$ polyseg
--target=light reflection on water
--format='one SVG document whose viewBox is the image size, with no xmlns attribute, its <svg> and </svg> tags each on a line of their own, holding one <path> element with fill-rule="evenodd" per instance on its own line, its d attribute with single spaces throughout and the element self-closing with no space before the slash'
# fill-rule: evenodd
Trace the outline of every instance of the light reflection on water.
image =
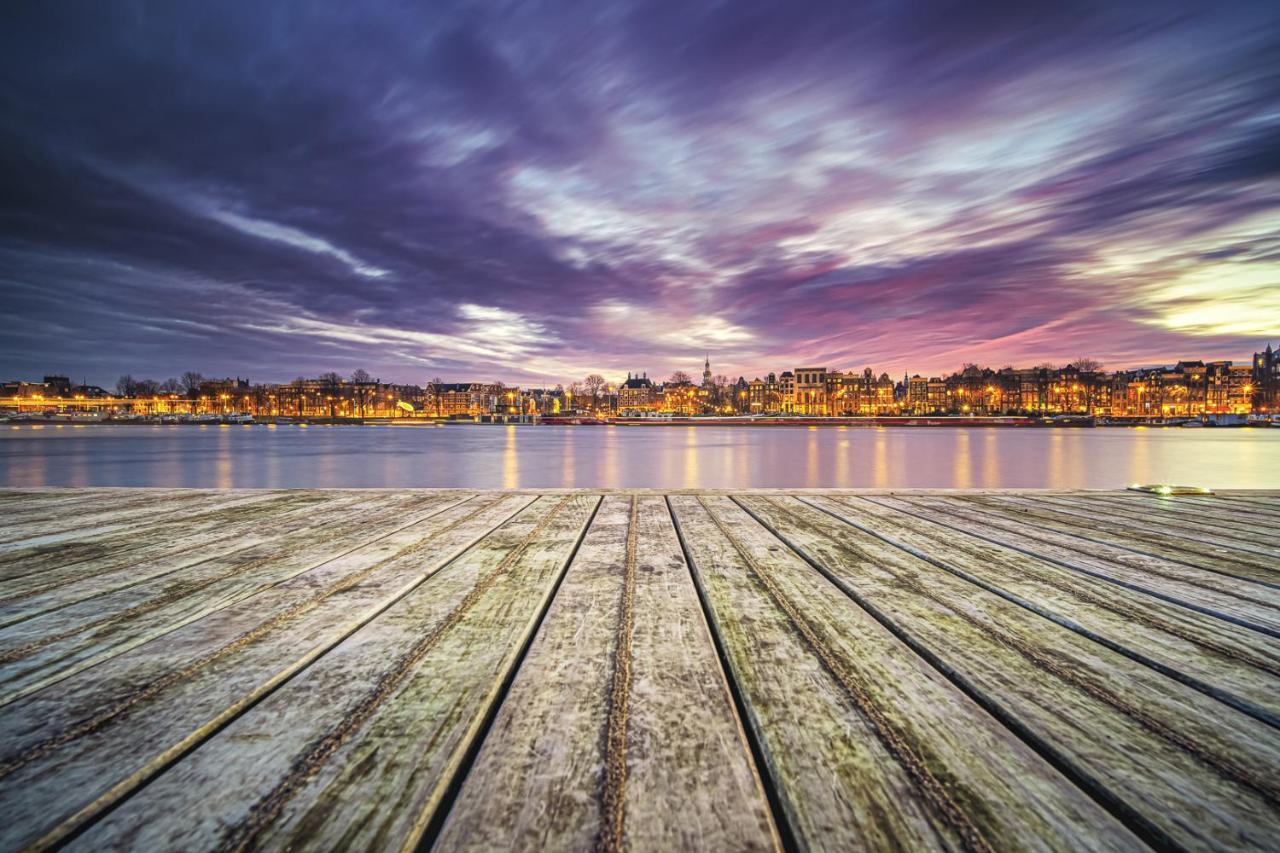
<svg viewBox="0 0 1280 853">
<path fill-rule="evenodd" d="M 453 426 L 443 427 L 343 427 L 93 426 L 78 430 L 26 425 L 0 430 L 0 485 L 15 487 L 110 485 L 180 487 L 454 487 L 477 488 L 613 487 L 696 488 L 790 487 L 1105 488 L 1136 482 L 1173 482 L 1222 488 L 1280 488 L 1280 429 L 1171 429 L 812 428 Z"/>
</svg>

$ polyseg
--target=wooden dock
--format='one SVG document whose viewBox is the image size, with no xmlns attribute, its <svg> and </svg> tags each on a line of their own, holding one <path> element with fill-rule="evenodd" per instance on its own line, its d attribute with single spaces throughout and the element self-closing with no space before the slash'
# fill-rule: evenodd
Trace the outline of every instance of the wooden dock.
<svg viewBox="0 0 1280 853">
<path fill-rule="evenodd" d="M 0 849 L 435 849 L 439 850 L 1280 849 L 1280 490 L 1169 498 L 1126 492 L 695 492 L 231 491 L 88 489 L 0 493 Z"/>
</svg>

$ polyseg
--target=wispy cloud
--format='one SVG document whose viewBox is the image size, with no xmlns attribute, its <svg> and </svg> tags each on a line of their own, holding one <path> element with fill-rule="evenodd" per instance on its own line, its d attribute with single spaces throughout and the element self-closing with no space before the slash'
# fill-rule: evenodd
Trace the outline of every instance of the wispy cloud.
<svg viewBox="0 0 1280 853">
<path fill-rule="evenodd" d="M 342 262 L 354 272 L 362 276 L 374 279 L 389 275 L 390 271 L 363 262 L 347 251 L 325 240 L 297 228 L 243 215 L 229 210 L 213 208 L 207 211 L 208 216 L 214 220 L 251 236 L 284 244 L 303 251 L 329 256 Z"/>
</svg>

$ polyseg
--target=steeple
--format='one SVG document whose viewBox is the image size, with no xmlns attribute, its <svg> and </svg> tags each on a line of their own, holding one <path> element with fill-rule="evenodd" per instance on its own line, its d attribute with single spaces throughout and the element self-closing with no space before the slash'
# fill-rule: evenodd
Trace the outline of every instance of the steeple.
<svg viewBox="0 0 1280 853">
<path fill-rule="evenodd" d="M 709 353 L 707 353 L 704 363 L 703 382 L 703 386 L 710 386 L 712 383 L 712 374 L 709 359 Z"/>
</svg>

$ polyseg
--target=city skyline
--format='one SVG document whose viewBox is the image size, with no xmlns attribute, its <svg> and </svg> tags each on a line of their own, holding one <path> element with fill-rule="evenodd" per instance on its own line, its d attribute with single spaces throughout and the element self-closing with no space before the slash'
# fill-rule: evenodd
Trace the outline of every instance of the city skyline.
<svg viewBox="0 0 1280 853">
<path fill-rule="evenodd" d="M 589 373 L 669 375 L 715 353 L 718 373 L 751 378 L 759 365 L 815 363 L 939 375 L 961 364 L 1064 364 L 1086 355 L 1114 368 L 1174 363 L 1184 357 L 1241 361 L 1280 330 L 1280 11 L 1272 4 L 1060 4 L 1051 9 L 995 4 L 631 4 L 402 7 L 394 4 L 133 4 L 16 4 L 4 11 L 0 167 L 0 377 L 66 373 L 99 385 L 141 368 L 163 378 L 192 368 L 277 382 L 356 367 L 399 381 L 475 375 L 525 385 L 568 383 Z"/>
<path fill-rule="evenodd" d="M 113 411 L 123 405 L 131 412 L 158 415 L 175 413 L 299 415 L 354 418 L 408 415 L 556 415 L 584 408 L 622 413 L 862 415 L 993 414 L 1104 414 L 1127 417 L 1269 414 L 1280 411 L 1280 351 L 1270 344 L 1240 364 L 1229 360 L 1183 359 L 1172 365 L 1111 368 L 1087 357 L 1066 365 L 993 366 L 967 362 L 960 369 L 936 376 L 906 371 L 899 380 L 873 368 L 842 370 L 814 364 L 733 377 L 715 372 L 708 352 L 700 375 L 680 370 L 665 378 L 634 371 L 618 382 L 595 373 L 568 384 L 524 386 L 473 378 L 458 382 L 436 377 L 422 384 L 386 381 L 358 368 L 347 377 L 335 372 L 283 382 L 254 382 L 248 377 L 215 377 L 192 371 L 165 380 L 122 374 L 112 390 L 76 383 L 64 375 L 46 374 L 41 381 L 12 380 L 0 383 L 0 409 L 38 413 L 49 409 Z"/>
</svg>

